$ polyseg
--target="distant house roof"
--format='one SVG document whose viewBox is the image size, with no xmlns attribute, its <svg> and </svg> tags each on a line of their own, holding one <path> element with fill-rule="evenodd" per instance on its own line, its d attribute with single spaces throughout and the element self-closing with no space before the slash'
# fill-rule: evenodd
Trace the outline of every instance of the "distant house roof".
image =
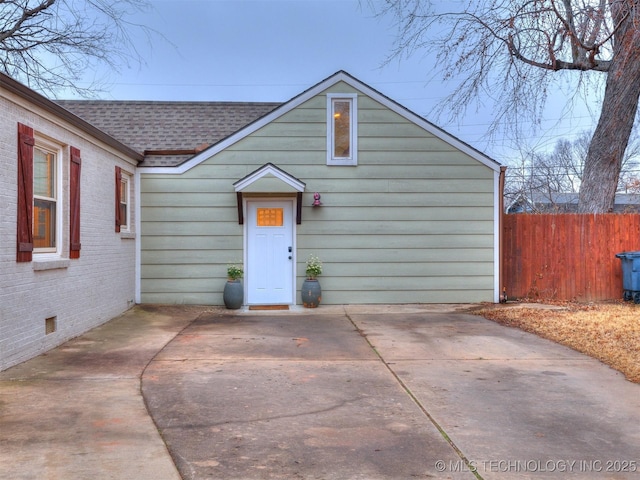
<svg viewBox="0 0 640 480">
<path fill-rule="evenodd" d="M 578 205 L 579 194 L 570 192 L 552 192 L 546 193 L 534 192 L 528 199 L 521 196 L 509 206 L 507 213 L 577 213 Z M 624 194 L 618 193 L 615 197 L 615 201 L 613 213 L 640 213 L 640 194 Z"/>
<path fill-rule="evenodd" d="M 272 111 L 282 104 L 270 102 L 199 102 L 79 100 L 57 100 L 59 105 L 144 155 L 144 160 L 139 166 L 176 166 L 208 147 L 218 142 Z"/>
</svg>

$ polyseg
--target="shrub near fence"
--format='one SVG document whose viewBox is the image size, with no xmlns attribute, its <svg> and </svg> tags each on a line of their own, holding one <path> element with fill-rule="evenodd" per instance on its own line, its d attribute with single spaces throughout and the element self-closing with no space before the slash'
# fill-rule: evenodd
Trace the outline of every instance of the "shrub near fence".
<svg viewBox="0 0 640 480">
<path fill-rule="evenodd" d="M 546 300 L 596 301 L 622 298 L 622 281 L 621 262 L 614 254 L 627 251 L 640 251 L 640 214 L 511 214 L 503 216 L 503 283 L 510 298 Z"/>
</svg>

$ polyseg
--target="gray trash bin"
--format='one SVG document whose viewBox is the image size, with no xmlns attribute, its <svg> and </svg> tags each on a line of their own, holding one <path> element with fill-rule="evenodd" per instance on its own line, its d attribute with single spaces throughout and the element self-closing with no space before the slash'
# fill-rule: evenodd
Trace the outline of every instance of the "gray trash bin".
<svg viewBox="0 0 640 480">
<path fill-rule="evenodd" d="M 626 302 L 633 299 L 636 304 L 640 304 L 640 251 L 635 251 L 633 252 L 625 252 L 616 254 L 616 257 L 621 259 L 623 283 L 623 297 Z"/>
</svg>

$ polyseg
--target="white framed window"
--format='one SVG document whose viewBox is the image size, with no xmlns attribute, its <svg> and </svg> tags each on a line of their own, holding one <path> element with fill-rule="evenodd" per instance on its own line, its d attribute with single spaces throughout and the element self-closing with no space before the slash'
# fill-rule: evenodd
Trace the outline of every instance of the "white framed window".
<svg viewBox="0 0 640 480">
<path fill-rule="evenodd" d="M 62 226 L 62 187 L 61 156 L 59 148 L 36 138 L 33 151 L 33 254 L 60 254 Z"/>
<path fill-rule="evenodd" d="M 120 185 L 119 207 L 120 211 L 120 232 L 131 232 L 130 197 L 130 192 L 131 176 L 123 170 L 121 174 Z"/>
<path fill-rule="evenodd" d="M 346 166 L 353 166 L 357 165 L 357 155 L 358 151 L 357 140 L 357 94 L 327 94 L 327 165 Z"/>
</svg>

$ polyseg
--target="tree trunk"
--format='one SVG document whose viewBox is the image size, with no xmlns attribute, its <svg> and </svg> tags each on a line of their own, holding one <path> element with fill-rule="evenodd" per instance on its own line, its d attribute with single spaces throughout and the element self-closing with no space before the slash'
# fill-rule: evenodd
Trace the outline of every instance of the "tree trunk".
<svg viewBox="0 0 640 480">
<path fill-rule="evenodd" d="M 612 212 L 624 153 L 628 143 L 637 110 L 640 91 L 640 35 L 635 25 L 637 15 L 633 15 L 623 21 L 624 25 L 616 34 L 613 57 L 607 76 L 606 86 L 601 114 L 586 157 L 582 181 L 579 194 L 579 213 L 603 213 Z"/>
</svg>

